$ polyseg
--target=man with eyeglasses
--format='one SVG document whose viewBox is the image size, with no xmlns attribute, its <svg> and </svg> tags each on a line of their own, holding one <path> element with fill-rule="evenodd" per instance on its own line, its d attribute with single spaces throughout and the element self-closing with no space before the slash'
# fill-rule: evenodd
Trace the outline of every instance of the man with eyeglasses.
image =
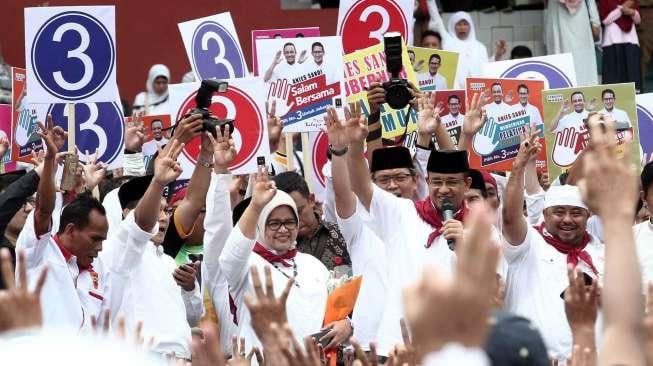
<svg viewBox="0 0 653 366">
<path fill-rule="evenodd" d="M 514 104 L 513 107 L 515 112 L 525 110 L 527 116 L 529 116 L 531 125 L 535 125 L 537 129 L 542 129 L 543 122 L 542 117 L 538 108 L 533 105 L 529 103 L 529 91 L 528 86 L 524 84 L 520 84 L 517 89 L 518 93 L 518 103 Z"/>
<path fill-rule="evenodd" d="M 421 91 L 427 91 L 442 90 L 447 89 L 447 81 L 445 77 L 438 73 L 438 71 L 441 66 L 441 57 L 438 53 L 433 53 L 429 58 L 429 63 L 427 72 L 423 73 L 419 73 L 416 75 L 419 87 Z"/>
<path fill-rule="evenodd" d="M 295 46 L 292 42 L 289 42 L 284 44 L 283 48 L 277 52 L 273 61 L 270 66 L 266 71 L 264 75 L 264 83 L 273 82 L 280 78 L 292 78 L 294 74 L 298 70 L 299 66 L 296 59 L 297 54 Z M 281 61 L 285 58 L 285 62 Z M 282 56 L 282 51 L 283 53 L 283 59 Z"/>
<path fill-rule="evenodd" d="M 370 169 L 372 180 L 378 187 L 398 197 L 409 199 L 413 199 L 417 190 L 417 175 L 411 157 L 410 152 L 406 147 L 398 146 L 373 150 Z"/>
<path fill-rule="evenodd" d="M 598 112 L 605 116 L 609 116 L 613 118 L 617 122 L 627 123 L 628 128 L 632 128 L 632 124 L 628 115 L 624 110 L 619 109 L 615 107 L 616 96 L 615 92 L 611 89 L 606 89 L 602 91 L 602 99 L 604 106 L 604 108 Z"/>
<path fill-rule="evenodd" d="M 460 111 L 461 102 L 459 96 L 453 94 L 448 97 L 448 105 L 449 113 L 441 117 L 441 122 L 444 126 L 447 131 L 448 131 L 454 145 L 458 146 L 458 142 L 460 138 L 463 126 L 464 116 Z"/>
</svg>

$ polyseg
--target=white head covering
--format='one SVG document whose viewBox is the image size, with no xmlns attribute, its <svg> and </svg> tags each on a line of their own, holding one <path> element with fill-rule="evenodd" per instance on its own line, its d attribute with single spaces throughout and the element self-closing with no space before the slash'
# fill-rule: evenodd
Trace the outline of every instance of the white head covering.
<svg viewBox="0 0 653 366">
<path fill-rule="evenodd" d="M 298 214 L 296 206 L 294 201 L 291 196 L 281 190 L 277 189 L 275 195 L 270 202 L 265 205 L 261 211 L 257 224 L 257 229 L 258 233 L 257 237 L 257 241 L 264 246 L 269 249 L 270 249 L 265 240 L 265 228 L 268 217 L 275 208 L 286 205 L 290 207 L 294 214 L 296 219 L 298 219 Z"/>
<path fill-rule="evenodd" d="M 579 188 L 577 186 L 569 185 L 562 185 L 558 186 L 551 186 L 545 195 L 544 209 L 556 206 L 573 206 L 582 208 L 587 210 L 588 208 L 583 201 Z"/>
<path fill-rule="evenodd" d="M 476 39 L 475 26 L 469 13 L 460 11 L 453 14 L 449 20 L 447 28 L 450 37 L 444 39 L 443 49 L 459 53 L 458 69 L 456 77 L 456 86 L 465 88 L 465 78 L 469 76 L 480 76 L 481 72 L 481 66 L 488 61 L 488 52 L 486 46 Z M 469 22 L 470 30 L 466 39 L 459 39 L 456 34 L 455 25 L 462 20 Z"/>
<path fill-rule="evenodd" d="M 156 78 L 161 76 L 166 78 L 170 82 L 170 72 L 167 66 L 160 64 L 154 64 L 150 69 L 148 74 L 148 78 L 146 83 L 147 99 L 147 103 L 151 105 L 163 102 L 168 98 L 168 93 L 167 89 L 163 94 L 156 94 L 153 88 L 153 84 Z"/>
</svg>

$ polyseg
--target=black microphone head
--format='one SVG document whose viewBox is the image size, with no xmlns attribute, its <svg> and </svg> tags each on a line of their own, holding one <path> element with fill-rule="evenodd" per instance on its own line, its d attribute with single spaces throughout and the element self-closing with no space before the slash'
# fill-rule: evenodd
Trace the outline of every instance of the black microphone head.
<svg viewBox="0 0 653 366">
<path fill-rule="evenodd" d="M 443 212 L 448 210 L 455 211 L 456 209 L 456 208 L 453 202 L 448 198 L 444 198 L 441 205 L 441 211 L 443 211 Z"/>
</svg>

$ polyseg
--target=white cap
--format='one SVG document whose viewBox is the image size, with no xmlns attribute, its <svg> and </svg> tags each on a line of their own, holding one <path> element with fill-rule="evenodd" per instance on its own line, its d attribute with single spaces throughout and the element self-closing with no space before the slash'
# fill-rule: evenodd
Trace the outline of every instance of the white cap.
<svg viewBox="0 0 653 366">
<path fill-rule="evenodd" d="M 588 209 L 583 200 L 578 186 L 568 185 L 553 186 L 553 184 L 545 194 L 544 209 L 556 206 L 573 206 Z"/>
</svg>

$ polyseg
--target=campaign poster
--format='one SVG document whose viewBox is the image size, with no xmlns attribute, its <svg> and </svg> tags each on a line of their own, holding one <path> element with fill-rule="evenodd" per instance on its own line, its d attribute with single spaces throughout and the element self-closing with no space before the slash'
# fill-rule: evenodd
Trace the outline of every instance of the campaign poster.
<svg viewBox="0 0 653 366">
<path fill-rule="evenodd" d="M 37 122 L 38 118 L 36 109 L 29 105 L 27 97 L 26 78 L 26 69 L 12 67 L 12 94 L 11 117 L 11 123 L 13 135 L 11 161 L 31 163 L 32 151 L 42 149 L 43 147 L 41 138 L 35 133 L 38 126 Z"/>
<path fill-rule="evenodd" d="M 253 72 L 255 76 L 259 76 L 256 48 L 257 41 L 263 39 L 277 39 L 281 38 L 285 39 L 289 38 L 320 37 L 320 31 L 319 27 L 300 27 L 298 28 L 268 29 L 266 30 L 252 30 L 251 33 L 252 55 L 252 60 Z"/>
<path fill-rule="evenodd" d="M 0 139 L 6 139 L 9 144 L 8 148 L 0 158 L 0 164 L 5 164 L 11 161 L 12 136 L 11 121 L 11 105 L 2 104 L 0 107 Z"/>
<path fill-rule="evenodd" d="M 639 138 L 642 158 L 642 166 L 651 161 L 653 161 L 653 93 L 648 93 L 646 94 L 640 94 L 636 96 L 637 104 L 637 114 Z"/>
<path fill-rule="evenodd" d="M 217 118 L 233 120 L 234 130 L 232 134 L 237 152 L 236 157 L 229 168 L 233 174 L 249 174 L 257 171 L 257 162 L 258 158 L 266 159 L 270 154 L 265 107 L 265 86 L 260 78 L 239 78 L 237 79 L 226 80 L 229 84 L 226 92 L 214 94 L 210 110 Z M 173 84 L 169 86 L 170 108 L 172 112 L 171 121 L 179 121 L 196 106 L 195 99 L 200 82 Z M 179 179 L 190 179 L 199 154 L 201 139 L 199 135 L 185 145 L 179 159 L 182 166 L 183 172 Z"/>
<path fill-rule="evenodd" d="M 390 32 L 399 32 L 409 45 L 413 43 L 413 16 L 415 0 L 340 0 L 339 5 L 337 29 L 336 35 L 342 36 L 343 49 L 345 54 L 364 49 L 379 44 L 383 44 L 383 34 Z"/>
<path fill-rule="evenodd" d="M 594 86 L 547 90 L 543 92 L 544 115 L 545 121 L 545 135 L 548 154 L 549 177 L 553 179 L 573 165 L 578 157 L 587 145 L 589 133 L 586 123 L 589 112 L 596 112 L 606 115 L 610 115 L 617 123 L 616 128 L 619 145 L 623 146 L 623 142 L 631 140 L 637 146 L 639 139 L 637 119 L 635 90 L 633 82 L 621 84 L 610 84 Z M 633 148 L 632 157 L 634 163 L 640 164 L 639 149 Z"/>
<path fill-rule="evenodd" d="M 458 62 L 459 53 L 427 48 L 408 46 L 408 54 L 418 83 L 417 85 L 422 92 L 427 91 L 431 91 L 453 89 Z"/>
<path fill-rule="evenodd" d="M 391 76 L 386 67 L 386 60 L 383 43 L 344 55 L 344 86 L 347 102 L 360 104 L 362 113 L 368 118 L 370 111 L 369 104 L 367 100 L 367 90 L 376 79 L 383 83 L 388 82 Z M 390 139 L 416 130 L 417 111 L 408 106 L 401 110 L 394 110 L 386 103 L 381 106 L 381 121 L 383 130 L 382 138 Z M 416 86 L 415 73 L 411 67 L 406 67 L 410 62 L 406 47 L 404 45 L 402 55 L 403 68 L 399 76 Z"/>
<path fill-rule="evenodd" d="M 342 86 L 343 65 L 341 41 L 340 37 L 307 37 L 305 38 L 258 40 L 257 45 L 257 54 L 261 77 L 265 83 L 266 99 L 270 104 L 273 100 L 276 104 L 276 115 L 282 119 L 284 132 L 299 132 L 320 131 L 324 129 L 324 118 L 328 107 L 335 107 L 340 116 L 344 116 L 343 108 L 345 97 Z"/>
<path fill-rule="evenodd" d="M 171 137 L 172 130 L 171 127 L 170 115 L 150 115 L 146 116 L 142 116 L 141 120 L 146 132 L 144 143 L 142 147 L 142 151 L 144 158 L 146 167 L 150 161 L 157 152 L 159 146 L 162 147 L 166 145 Z M 133 121 L 133 117 L 128 117 L 124 119 L 126 124 L 129 128 Z"/>
<path fill-rule="evenodd" d="M 310 179 L 312 191 L 318 201 L 325 203 L 326 195 L 326 188 L 327 180 L 324 169 L 328 162 L 327 154 L 328 148 L 328 137 L 326 133 L 321 131 L 322 132 L 313 132 L 309 133 L 309 145 L 311 153 L 312 162 L 311 166 L 312 168 L 306 179 Z"/>
<path fill-rule="evenodd" d="M 435 100 L 434 102 L 437 107 L 439 103 L 442 107 L 440 116 L 442 124 L 449 133 L 453 143 L 458 146 L 461 137 L 465 111 L 465 90 L 459 89 L 461 90 L 453 90 L 435 91 L 433 94 Z"/>
<path fill-rule="evenodd" d="M 573 58 L 571 53 L 564 53 L 537 57 L 491 62 L 483 64 L 481 68 L 481 76 L 491 78 L 507 78 L 530 79 L 543 80 L 545 89 L 551 89 L 573 87 L 577 85 L 575 68 Z"/>
<path fill-rule="evenodd" d="M 475 93 L 484 93 L 483 107 L 487 117 L 485 124 L 473 137 L 469 151 L 470 161 L 470 167 L 478 169 L 497 171 L 509 171 L 512 167 L 512 163 L 518 152 L 522 136 L 528 132 L 531 127 L 536 128 L 539 132 L 543 148 L 537 159 L 537 170 L 544 170 L 546 166 L 546 153 L 544 148 L 542 94 L 544 84 L 541 80 L 522 79 L 466 78 L 467 100 L 471 99 Z"/>
</svg>

